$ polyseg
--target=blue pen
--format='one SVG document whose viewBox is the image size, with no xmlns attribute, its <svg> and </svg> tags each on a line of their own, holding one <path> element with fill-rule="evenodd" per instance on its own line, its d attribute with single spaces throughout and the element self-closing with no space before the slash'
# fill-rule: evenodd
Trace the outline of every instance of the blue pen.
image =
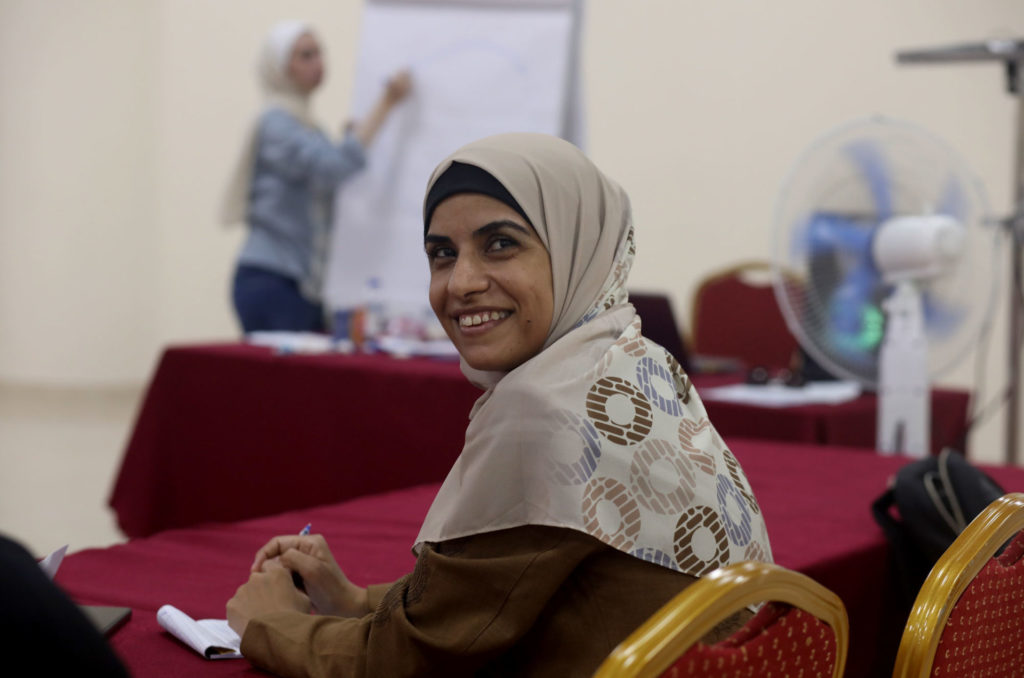
<svg viewBox="0 0 1024 678">
<path fill-rule="evenodd" d="M 293 584 L 300 590 L 305 591 L 304 584 L 301 575 L 294 571 L 293 570 L 292 575 Z M 306 536 L 310 534 L 311 530 L 311 523 L 307 523 L 299 532 L 299 536 Z"/>
</svg>

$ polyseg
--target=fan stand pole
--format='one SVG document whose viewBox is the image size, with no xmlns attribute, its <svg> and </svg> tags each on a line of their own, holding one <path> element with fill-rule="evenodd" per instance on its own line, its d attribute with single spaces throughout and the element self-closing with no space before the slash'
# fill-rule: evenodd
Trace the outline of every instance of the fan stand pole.
<svg viewBox="0 0 1024 678">
<path fill-rule="evenodd" d="M 1022 60 L 1006 60 L 1007 89 L 1011 94 L 1016 96 L 1018 109 L 1014 196 L 1015 212 L 1004 222 L 1009 230 L 1011 241 L 1011 270 L 1009 359 L 1008 410 L 1006 421 L 1006 462 L 1019 465 L 1021 461 L 1019 434 L 1021 366 L 1021 348 L 1024 337 L 1024 251 L 1024 91 Z"/>
<path fill-rule="evenodd" d="M 919 458 L 927 456 L 930 449 L 930 392 L 928 378 L 928 344 L 924 331 L 924 316 L 921 295 L 910 281 L 904 280 L 896 283 L 894 292 L 882 302 L 887 317 L 886 332 L 880 352 L 876 448 L 883 455 L 902 454 Z"/>
<path fill-rule="evenodd" d="M 1009 319 L 1009 346 L 1006 433 L 1005 462 L 1021 465 L 1020 434 L 1019 426 L 1021 387 L 1021 348 L 1024 337 L 1024 245 L 1024 39 L 1011 39 L 922 50 L 899 51 L 896 56 L 899 63 L 926 63 L 995 61 L 1004 63 L 1008 92 L 1018 100 L 1017 140 L 1014 187 L 1014 212 L 1001 223 L 1008 229 L 1011 245 L 1011 281 Z"/>
</svg>

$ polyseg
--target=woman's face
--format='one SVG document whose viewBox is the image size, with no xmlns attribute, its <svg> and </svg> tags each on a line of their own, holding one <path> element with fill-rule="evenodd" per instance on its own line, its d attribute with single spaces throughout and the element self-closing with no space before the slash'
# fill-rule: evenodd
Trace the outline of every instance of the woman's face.
<svg viewBox="0 0 1024 678">
<path fill-rule="evenodd" d="M 315 37 L 309 33 L 304 33 L 296 41 L 292 49 L 287 70 L 289 77 L 302 93 L 309 93 L 316 89 L 323 80 L 324 70 L 320 46 Z"/>
<path fill-rule="evenodd" d="M 553 318 L 553 287 L 549 254 L 534 230 L 515 210 L 500 201 L 481 194 L 468 193 L 455 195 L 440 203 L 434 211 L 425 239 L 431 278 L 429 293 L 431 306 L 464 360 L 475 369 L 491 371 L 510 371 L 538 353 L 545 342 Z"/>
</svg>

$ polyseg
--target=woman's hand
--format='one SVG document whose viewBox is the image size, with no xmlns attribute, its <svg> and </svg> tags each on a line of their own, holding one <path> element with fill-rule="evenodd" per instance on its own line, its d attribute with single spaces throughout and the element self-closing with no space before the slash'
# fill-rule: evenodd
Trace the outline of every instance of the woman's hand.
<svg viewBox="0 0 1024 678">
<path fill-rule="evenodd" d="M 389 106 L 393 106 L 402 101 L 409 93 L 412 87 L 412 79 L 409 70 L 403 70 L 398 72 L 390 78 L 386 84 L 384 97 Z"/>
<path fill-rule="evenodd" d="M 229 625 L 240 637 L 244 635 L 245 628 L 251 619 L 269 613 L 285 610 L 293 610 L 309 614 L 311 610 L 310 598 L 294 586 L 291 574 L 287 569 L 271 561 L 266 561 L 263 571 L 251 573 L 248 581 L 237 589 L 236 593 L 226 604 L 226 614 Z"/>
<path fill-rule="evenodd" d="M 364 120 L 355 127 L 354 134 L 364 147 L 369 147 L 383 123 L 395 106 L 407 97 L 412 87 L 412 79 L 409 70 L 403 70 L 398 72 L 387 81 L 384 91 L 373 108 Z"/>
<path fill-rule="evenodd" d="M 351 583 L 337 564 L 325 540 L 322 535 L 285 535 L 274 538 L 258 551 L 251 569 L 253 573 L 264 572 L 278 564 L 300 576 L 304 589 L 317 613 L 338 616 L 362 616 L 370 612 L 366 590 Z"/>
</svg>

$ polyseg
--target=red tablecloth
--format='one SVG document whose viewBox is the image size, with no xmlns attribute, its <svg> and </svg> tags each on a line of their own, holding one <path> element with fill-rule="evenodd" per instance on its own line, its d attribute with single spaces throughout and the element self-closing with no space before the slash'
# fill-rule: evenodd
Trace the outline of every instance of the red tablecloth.
<svg viewBox="0 0 1024 678">
<path fill-rule="evenodd" d="M 134 618 L 111 638 L 113 645 L 137 676 L 233 675 L 251 672 L 244 661 L 207 662 L 159 630 L 154 610 L 168 602 L 196 617 L 224 617 L 223 605 L 246 576 L 254 551 L 274 534 L 296 532 L 307 522 L 327 536 L 343 569 L 359 584 L 394 580 L 413 566 L 409 549 L 437 486 L 426 485 L 312 509 L 298 510 L 234 524 L 219 524 L 169 531 L 110 548 L 76 553 L 66 559 L 56 580 L 82 602 L 132 606 Z M 888 675 L 901 624 L 887 563 L 888 547 L 868 508 L 872 500 L 884 490 L 889 475 L 909 460 L 849 450 L 736 439 L 730 445 L 746 471 L 765 515 L 776 562 L 806 573 L 839 594 L 848 608 L 852 633 L 848 677 Z M 1002 467 L 985 469 L 1009 491 L 1024 491 L 1024 469 Z"/>
<path fill-rule="evenodd" d="M 162 357 L 139 412 L 110 501 L 123 531 L 131 537 L 212 520 L 231 521 L 347 499 L 422 482 L 442 480 L 462 447 L 468 412 L 480 391 L 467 382 L 456 363 L 424 359 L 394 359 L 384 355 L 277 355 L 271 349 L 240 344 L 170 347 Z M 875 397 L 869 394 L 847 404 L 773 408 L 707 401 L 708 414 L 726 440 L 738 437 L 871 447 L 875 439 Z M 932 396 L 938 441 L 949 438 L 948 431 L 959 432 L 965 417 L 967 393 L 938 391 Z M 695 384 L 722 383 L 696 378 Z"/>
<path fill-rule="evenodd" d="M 234 345 L 168 348 L 153 376 L 130 439 L 110 501 L 123 531 L 131 537 L 212 520 L 226 521 L 276 513 L 283 510 L 326 503 L 423 482 L 443 480 L 462 447 L 469 411 L 480 391 L 467 382 L 456 363 L 422 359 L 400 360 L 381 355 L 278 355 L 268 348 Z"/>
<path fill-rule="evenodd" d="M 877 420 L 877 396 L 873 393 L 865 393 L 854 400 L 837 405 L 819 404 L 780 408 L 771 408 L 703 399 L 709 416 L 724 438 L 730 436 L 855 447 L 869 450 L 875 448 Z M 952 446 L 965 452 L 962 439 L 965 432 L 969 395 L 967 391 L 948 389 L 933 389 L 931 395 L 931 452 L 936 455 L 943 447 Z M 708 385 L 719 385 L 723 380 L 697 376 L 693 380 L 699 391 Z"/>
</svg>

